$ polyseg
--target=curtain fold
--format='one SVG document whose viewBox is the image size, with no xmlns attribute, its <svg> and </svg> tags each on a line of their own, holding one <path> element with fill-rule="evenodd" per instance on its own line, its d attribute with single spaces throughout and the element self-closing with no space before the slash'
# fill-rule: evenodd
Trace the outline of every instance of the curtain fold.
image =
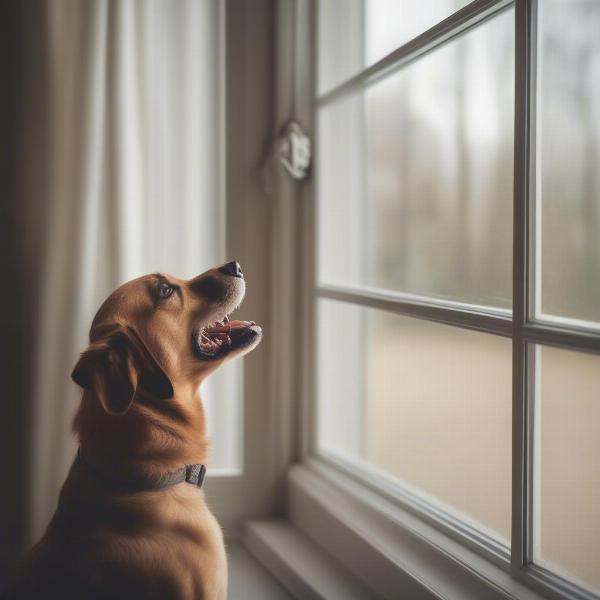
<svg viewBox="0 0 600 600">
<path fill-rule="evenodd" d="M 99 289 L 107 289 L 116 279 L 110 260 L 103 262 L 103 268 L 96 272 L 95 245 L 102 190 L 105 142 L 106 56 L 108 4 L 99 2 L 61 2 L 47 4 L 47 86 L 37 92 L 47 101 L 45 111 L 50 128 L 47 144 L 49 165 L 45 200 L 51 208 L 47 225 L 48 237 L 45 253 L 38 258 L 42 264 L 42 282 L 35 370 L 35 384 L 31 436 L 32 450 L 29 507 L 31 534 L 36 539 L 44 528 L 52 509 L 50 498 L 56 497 L 57 487 L 69 464 L 75 448 L 67 415 L 72 414 L 78 400 L 78 391 L 65 380 L 78 349 L 84 348 L 86 336 L 83 315 L 91 313 Z M 113 244 L 106 244 L 106 249 L 112 250 Z"/>
</svg>

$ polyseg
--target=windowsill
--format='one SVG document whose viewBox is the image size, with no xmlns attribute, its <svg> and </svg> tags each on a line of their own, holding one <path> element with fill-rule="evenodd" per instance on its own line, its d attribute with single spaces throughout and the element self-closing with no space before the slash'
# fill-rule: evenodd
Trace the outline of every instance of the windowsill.
<svg viewBox="0 0 600 600">
<path fill-rule="evenodd" d="M 229 573 L 228 596 L 233 599 L 250 598 L 259 598 L 265 600 L 291 600 L 292 596 L 288 593 L 268 570 L 237 541 L 231 541 L 226 544 L 229 563 Z"/>
<path fill-rule="evenodd" d="M 510 574 L 411 514 L 399 508 L 370 490 L 333 469 L 312 461 L 309 465 L 296 465 L 290 469 L 288 483 L 288 522 L 279 521 L 278 530 L 267 527 L 264 522 L 249 522 L 244 540 L 248 548 L 298 597 L 335 598 L 339 596 L 314 587 L 325 575 L 316 576 L 310 562 L 317 556 L 323 556 L 317 563 L 336 569 L 334 580 L 343 581 L 355 589 L 367 588 L 369 592 L 347 597 L 408 597 L 412 599 L 453 598 L 464 600 L 502 599 L 540 600 L 541 596 L 512 578 Z M 304 552 L 292 552 L 289 544 L 282 546 L 281 535 L 271 535 L 286 525 L 288 529 L 287 537 L 294 531 L 301 532 L 304 545 Z M 313 543 L 314 551 L 306 550 Z"/>
<path fill-rule="evenodd" d="M 373 597 L 373 593 L 366 588 L 351 574 L 321 548 L 286 520 L 275 518 L 249 521 L 242 541 L 246 547 L 295 598 L 309 599 L 346 600 L 366 600 Z"/>
</svg>

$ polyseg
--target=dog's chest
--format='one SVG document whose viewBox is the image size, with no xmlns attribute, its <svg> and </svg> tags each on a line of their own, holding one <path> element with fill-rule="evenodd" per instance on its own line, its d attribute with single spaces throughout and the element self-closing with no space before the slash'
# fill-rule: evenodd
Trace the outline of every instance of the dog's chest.
<svg viewBox="0 0 600 600">
<path fill-rule="evenodd" d="M 87 573 L 93 588 L 104 587 L 113 594 L 112 598 L 130 598 L 186 600 L 206 599 L 219 600 L 226 598 L 227 566 L 222 533 L 216 520 L 205 504 L 199 490 L 183 486 L 180 490 L 147 498 L 138 505 L 131 505 L 117 518 L 120 524 L 128 524 L 114 528 L 108 523 L 91 529 L 86 546 L 78 548 L 73 554 L 78 556 L 78 572 Z M 116 590 L 127 591 L 123 596 L 114 596 Z"/>
<path fill-rule="evenodd" d="M 130 540 L 133 545 L 131 554 L 139 557 L 138 567 L 142 573 L 155 572 L 156 585 L 165 584 L 170 588 L 170 596 L 160 596 L 179 600 L 201 598 L 220 599 L 226 597 L 227 565 L 222 533 L 217 521 L 203 503 L 175 501 L 172 505 L 165 504 L 161 507 L 162 517 L 155 527 L 151 527 L 138 539 Z"/>
</svg>

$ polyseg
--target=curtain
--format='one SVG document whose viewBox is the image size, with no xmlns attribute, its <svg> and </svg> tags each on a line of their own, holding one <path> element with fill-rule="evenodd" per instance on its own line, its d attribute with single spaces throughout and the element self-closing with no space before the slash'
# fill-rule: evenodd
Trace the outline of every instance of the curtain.
<svg viewBox="0 0 600 600">
<path fill-rule="evenodd" d="M 219 2 L 189 0 L 159 1 L 54 0 L 50 2 L 24 2 L 6 28 L 16 28 L 14 76 L 16 121 L 12 133 L 15 146 L 13 200 L 6 223 L 12 230 L 11 253 L 6 272 L 18 276 L 17 308 L 7 330 L 16 340 L 11 374 L 18 399 L 5 409 L 19 431 L 13 435 L 14 469 L 19 469 L 25 482 L 11 510 L 18 524 L 10 531 L 14 545 L 33 542 L 41 536 L 54 510 L 59 490 L 77 449 L 70 427 L 81 393 L 68 377 L 79 353 L 86 348 L 89 324 L 102 300 L 120 283 L 147 272 L 162 271 L 189 278 L 224 259 L 224 222 L 221 177 L 221 42 Z M 15 527 L 27 529 L 26 539 L 19 542 Z"/>
</svg>

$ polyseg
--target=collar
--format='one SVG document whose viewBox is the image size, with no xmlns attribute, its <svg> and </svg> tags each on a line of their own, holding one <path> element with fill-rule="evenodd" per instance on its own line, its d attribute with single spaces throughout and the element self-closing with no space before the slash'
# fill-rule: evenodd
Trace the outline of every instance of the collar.
<svg viewBox="0 0 600 600">
<path fill-rule="evenodd" d="M 200 488 L 202 487 L 206 471 L 205 465 L 201 464 L 196 464 L 184 465 L 177 470 L 165 473 L 156 477 L 140 476 L 125 478 L 116 477 L 110 473 L 99 468 L 93 465 L 83 458 L 80 446 L 76 454 L 75 464 L 87 470 L 104 484 L 127 492 L 160 490 L 180 483 L 184 481 Z"/>
</svg>

